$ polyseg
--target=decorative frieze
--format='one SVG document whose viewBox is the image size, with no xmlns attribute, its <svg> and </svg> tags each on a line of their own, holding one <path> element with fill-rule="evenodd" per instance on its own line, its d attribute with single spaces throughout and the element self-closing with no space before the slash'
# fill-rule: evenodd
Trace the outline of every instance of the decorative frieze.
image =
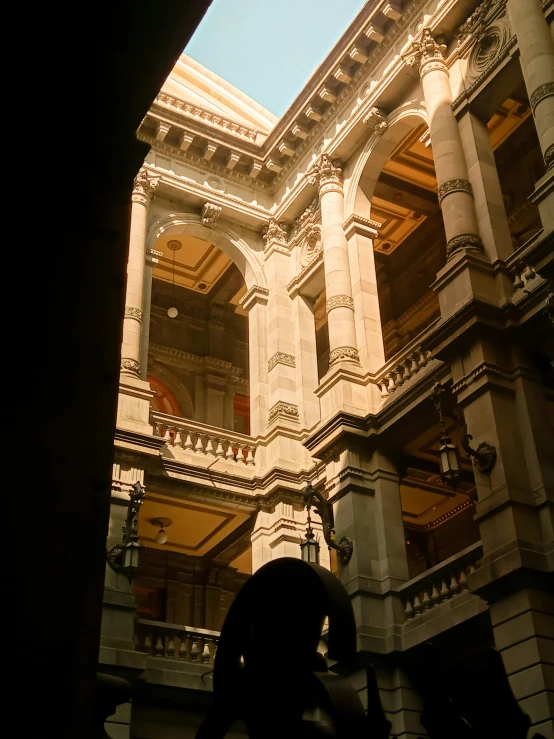
<svg viewBox="0 0 554 739">
<path fill-rule="evenodd" d="M 336 295 L 326 300 L 326 313 L 329 314 L 333 309 L 341 307 L 345 307 L 354 310 L 354 302 L 352 297 L 345 295 Z"/>
<path fill-rule="evenodd" d="M 206 202 L 203 207 L 202 212 L 202 224 L 209 228 L 214 228 L 216 222 L 222 211 L 221 207 L 210 202 Z"/>
<path fill-rule="evenodd" d="M 299 421 L 299 413 L 298 406 L 294 404 L 286 403 L 282 401 L 279 401 L 270 408 L 268 415 L 268 424 L 270 424 L 274 421 L 281 418 L 285 420 Z"/>
<path fill-rule="evenodd" d="M 457 42 L 459 47 L 470 35 L 478 42 L 484 34 L 486 27 L 486 19 L 492 9 L 506 0 L 484 0 L 459 28 L 457 34 Z"/>
<path fill-rule="evenodd" d="M 269 289 L 257 285 L 253 285 L 239 301 L 240 305 L 246 310 L 248 310 L 258 303 L 265 305 L 268 301 Z"/>
<path fill-rule="evenodd" d="M 454 237 L 448 241 L 446 254 L 448 260 L 458 251 L 462 249 L 467 249 L 481 252 L 485 252 L 481 238 L 475 234 L 461 234 Z"/>
<path fill-rule="evenodd" d="M 359 364 L 359 354 L 358 350 L 352 347 L 339 347 L 332 350 L 330 354 L 329 364 L 332 365 L 339 361 L 351 361 Z"/>
<path fill-rule="evenodd" d="M 380 136 L 388 129 L 388 123 L 386 122 L 385 115 L 378 107 L 373 107 L 363 119 L 363 123 L 370 126 L 374 131 L 374 133 Z"/>
<path fill-rule="evenodd" d="M 530 96 L 530 105 L 534 115 L 535 114 L 535 110 L 539 103 L 546 98 L 554 95 L 554 82 L 548 82 L 537 87 Z"/>
<path fill-rule="evenodd" d="M 143 321 L 143 311 L 137 307 L 131 306 L 126 306 L 124 314 L 126 318 L 127 317 L 134 318 L 139 321 Z"/>
<path fill-rule="evenodd" d="M 552 168 L 554 165 L 554 144 L 551 144 L 546 150 L 544 154 L 544 158 L 545 164 L 548 169 Z"/>
<path fill-rule="evenodd" d="M 439 204 L 443 201 L 445 197 L 454 192 L 465 192 L 472 196 L 473 194 L 472 188 L 470 183 L 467 179 L 455 178 L 446 181 L 440 185 L 437 192 Z"/>
<path fill-rule="evenodd" d="M 291 355 L 281 352 L 277 352 L 268 360 L 268 372 L 272 370 L 276 365 L 281 364 L 291 367 L 296 367 L 295 357 Z"/>
</svg>

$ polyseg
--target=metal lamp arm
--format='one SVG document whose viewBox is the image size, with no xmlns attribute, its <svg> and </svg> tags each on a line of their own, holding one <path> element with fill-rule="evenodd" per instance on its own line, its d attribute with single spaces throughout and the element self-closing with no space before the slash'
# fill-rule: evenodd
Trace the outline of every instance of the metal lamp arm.
<svg viewBox="0 0 554 739">
<path fill-rule="evenodd" d="M 324 538 L 328 546 L 336 551 L 342 562 L 346 564 L 351 558 L 353 551 L 353 542 L 347 537 L 342 537 L 338 545 L 334 537 L 335 533 L 334 526 L 334 517 L 333 510 L 327 499 L 324 498 L 321 492 L 317 490 L 310 485 L 307 489 L 304 495 L 304 501 L 307 507 L 313 507 L 321 518 Z"/>
<path fill-rule="evenodd" d="M 466 454 L 475 460 L 474 463 L 479 472 L 486 473 L 490 472 L 496 462 L 497 454 L 495 446 L 485 441 L 480 443 L 477 449 L 473 449 L 470 444 L 473 438 L 468 432 L 466 423 L 463 423 L 459 415 L 454 411 L 448 411 L 446 414 L 454 421 L 460 433 L 460 443 Z"/>
</svg>

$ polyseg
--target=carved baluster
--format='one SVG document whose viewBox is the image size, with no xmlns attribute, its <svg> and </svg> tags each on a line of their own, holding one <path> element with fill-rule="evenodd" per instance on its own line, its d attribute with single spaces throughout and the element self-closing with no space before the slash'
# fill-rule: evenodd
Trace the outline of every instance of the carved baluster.
<svg viewBox="0 0 554 739">
<path fill-rule="evenodd" d="M 209 639 L 205 639 L 202 653 L 201 658 L 201 662 L 205 664 L 209 664 L 210 662 L 211 657 L 210 650 L 210 641 Z"/>
<path fill-rule="evenodd" d="M 215 661 L 215 659 L 217 651 L 218 645 L 218 641 L 216 640 L 215 639 L 213 643 L 212 654 L 212 665 Z"/>
<path fill-rule="evenodd" d="M 460 592 L 468 588 L 467 576 L 466 573 L 465 569 L 462 569 L 459 576 L 459 580 Z"/>
<path fill-rule="evenodd" d="M 198 642 L 198 637 L 192 636 L 192 644 L 190 652 L 191 660 L 193 662 L 197 662 L 200 654 L 200 650 Z"/>
<path fill-rule="evenodd" d="M 447 578 L 443 578 L 441 583 L 441 587 L 440 594 L 441 601 L 443 601 L 447 600 L 450 596 L 450 591 L 447 584 L 446 579 Z"/>
<path fill-rule="evenodd" d="M 164 648 L 161 636 L 162 635 L 158 634 L 155 644 L 154 649 L 154 655 L 157 657 L 162 657 L 164 652 Z"/>
<path fill-rule="evenodd" d="M 217 440 L 217 444 L 215 454 L 216 457 L 220 458 L 224 457 L 224 451 L 222 441 L 223 443 L 223 439 L 219 438 Z"/>
<path fill-rule="evenodd" d="M 419 593 L 416 593 L 414 597 L 413 604 L 415 615 L 419 615 L 422 612 L 423 608 L 420 598 Z"/>
<path fill-rule="evenodd" d="M 395 381 L 395 377 L 394 373 L 390 373 L 388 376 L 388 383 L 387 388 L 389 393 L 391 393 L 395 391 L 397 387 Z"/>
<path fill-rule="evenodd" d="M 252 466 L 255 464 L 254 457 L 254 447 L 248 445 L 247 450 L 246 465 L 248 466 Z"/>
<path fill-rule="evenodd" d="M 450 585 L 450 591 L 453 597 L 457 595 L 459 592 L 460 587 L 455 574 L 454 571 L 451 576 Z"/>
<path fill-rule="evenodd" d="M 195 448 L 195 452 L 200 454 L 204 454 L 203 441 L 202 434 L 198 432 Z"/>
<path fill-rule="evenodd" d="M 174 634 L 170 634 L 167 645 L 166 651 L 166 655 L 169 659 L 173 659 L 175 654 L 174 638 Z"/>
<path fill-rule="evenodd" d="M 407 620 L 413 619 L 414 615 L 414 609 L 410 599 L 409 598 L 406 600 L 405 607 L 405 615 Z"/>
<path fill-rule="evenodd" d="M 433 359 L 432 353 L 430 351 L 426 351 L 426 354 L 427 364 L 431 362 Z"/>
<path fill-rule="evenodd" d="M 186 450 L 192 450 L 193 446 L 191 430 L 186 430 L 186 435 L 185 439 L 184 448 Z"/>
<path fill-rule="evenodd" d="M 418 363 L 417 354 L 413 354 L 411 358 L 411 365 L 410 369 L 411 369 L 412 376 L 416 374 L 419 370 L 420 368 Z"/>
<path fill-rule="evenodd" d="M 424 368 L 427 364 L 427 360 L 426 353 L 422 350 L 424 349 L 420 349 L 419 352 L 419 366 L 420 368 Z"/>
<path fill-rule="evenodd" d="M 245 464 L 244 453 L 245 445 L 243 444 L 239 444 L 237 452 L 237 455 L 236 460 L 237 464 Z"/>
<path fill-rule="evenodd" d="M 436 582 L 433 586 L 431 596 L 431 603 L 433 607 L 437 605 L 440 601 L 440 594 Z"/>
<path fill-rule="evenodd" d="M 400 365 L 395 370 L 396 374 L 395 378 L 396 386 L 399 387 L 404 383 L 404 378 L 402 370 L 402 365 Z"/>
<path fill-rule="evenodd" d="M 469 567 L 469 574 L 471 574 L 475 572 L 476 571 L 476 567 L 474 563 L 471 563 Z"/>
<path fill-rule="evenodd" d="M 423 594 L 422 603 L 424 611 L 429 609 L 431 606 L 431 601 L 430 597 L 429 592 L 428 590 L 425 590 Z"/>
<path fill-rule="evenodd" d="M 158 421 L 154 421 L 153 424 L 153 435 L 156 437 L 160 437 L 162 436 L 161 431 L 161 425 Z"/>
<path fill-rule="evenodd" d="M 206 448 L 205 451 L 206 455 L 212 455 L 213 457 L 214 452 L 213 441 L 213 437 L 209 436 L 207 438 Z"/>
<path fill-rule="evenodd" d="M 175 434 L 173 442 L 175 446 L 180 447 L 182 446 L 182 431 L 180 427 L 176 427 L 175 430 Z"/>
<path fill-rule="evenodd" d="M 144 640 L 143 645 L 143 651 L 149 654 L 152 654 L 152 646 L 150 634 L 147 634 Z"/>
<path fill-rule="evenodd" d="M 404 365 L 403 364 L 404 368 L 403 377 L 404 381 L 405 381 L 409 380 L 412 376 L 411 367 L 410 368 L 410 363 L 407 359 Z"/>
<path fill-rule="evenodd" d="M 234 461 L 234 454 L 233 445 L 231 441 L 228 441 L 228 444 L 225 457 L 227 461 Z"/>
<path fill-rule="evenodd" d="M 187 635 L 182 633 L 179 651 L 179 659 L 185 661 L 186 661 L 188 652 L 187 645 Z"/>
<path fill-rule="evenodd" d="M 385 378 L 378 383 L 380 390 L 382 399 L 388 397 L 389 393 L 387 387 L 387 382 Z"/>
</svg>

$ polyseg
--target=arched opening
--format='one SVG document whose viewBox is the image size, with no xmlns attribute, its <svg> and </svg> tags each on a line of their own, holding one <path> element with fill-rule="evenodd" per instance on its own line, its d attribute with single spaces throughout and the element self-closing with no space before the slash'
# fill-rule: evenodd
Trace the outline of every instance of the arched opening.
<svg viewBox="0 0 554 739">
<path fill-rule="evenodd" d="M 153 407 L 161 404 L 185 418 L 190 418 L 200 423 L 248 434 L 250 430 L 249 412 L 248 337 L 248 315 L 239 303 L 247 289 L 243 275 L 230 256 L 210 241 L 190 233 L 186 226 L 181 226 L 179 234 L 172 229 L 160 234 L 153 245 L 157 258 L 152 268 L 152 286 L 150 306 L 148 348 L 148 375 L 154 392 Z"/>
<path fill-rule="evenodd" d="M 430 287 L 446 260 L 446 241 L 440 208 L 437 197 L 437 184 L 432 151 L 427 125 L 418 114 L 390 123 L 388 130 L 369 155 L 359 178 L 355 213 L 381 224 L 374 242 L 375 268 L 385 359 L 390 359 L 439 316 L 438 298 Z"/>
</svg>

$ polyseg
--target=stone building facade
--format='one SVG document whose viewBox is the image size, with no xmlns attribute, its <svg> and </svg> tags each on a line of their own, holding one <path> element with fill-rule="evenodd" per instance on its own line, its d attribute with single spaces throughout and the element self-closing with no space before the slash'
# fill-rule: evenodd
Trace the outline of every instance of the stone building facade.
<svg viewBox="0 0 554 739">
<path fill-rule="evenodd" d="M 140 514 L 141 561 L 134 584 L 107 568 L 100 662 L 105 669 L 141 679 L 132 705 L 122 706 L 107 728 L 114 738 L 192 737 L 209 699 L 213 658 L 225 613 L 242 583 L 265 562 L 280 556 L 298 556 L 307 521 L 301 494 L 310 481 L 333 505 L 337 540 L 348 535 L 355 548 L 346 565 L 321 547 L 321 562 L 335 571 L 351 596 L 357 623 L 359 653 L 376 665 L 383 704 L 397 738 L 422 737 L 417 669 L 424 643 L 433 638 L 446 656 L 448 669 L 468 679 L 459 688 L 463 700 L 478 656 L 493 644 L 501 651 L 512 688 L 535 731 L 554 739 L 554 597 L 552 593 L 554 464 L 554 354 L 552 277 L 554 272 L 554 3 L 543 0 L 370 0 L 280 120 L 186 56 L 181 57 L 141 125 L 138 136 L 152 147 L 134 184 L 109 543 L 118 543 L 131 484 L 142 482 L 147 496 Z M 440 381 L 447 406 L 465 420 L 473 448 L 484 442 L 496 448 L 495 466 L 485 472 L 462 451 L 460 481 L 455 489 L 442 482 L 439 464 L 441 429 L 431 393 Z M 463 427 L 449 420 L 447 432 L 461 450 Z M 350 676 L 363 698 L 365 687 L 361 673 Z M 155 537 L 160 526 L 168 535 L 165 544 Z"/>
</svg>

